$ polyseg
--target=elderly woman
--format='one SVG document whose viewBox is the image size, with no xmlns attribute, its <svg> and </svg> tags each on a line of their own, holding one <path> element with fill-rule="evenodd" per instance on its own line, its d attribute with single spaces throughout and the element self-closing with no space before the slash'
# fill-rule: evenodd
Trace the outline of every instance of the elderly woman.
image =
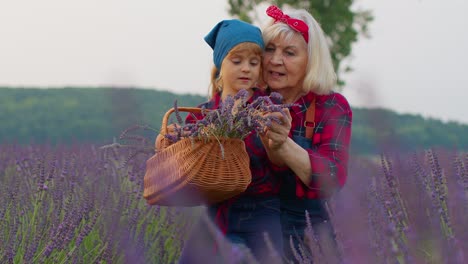
<svg viewBox="0 0 468 264">
<path fill-rule="evenodd" d="M 277 6 L 270 6 L 266 12 L 272 19 L 262 30 L 265 47 L 263 59 L 263 77 L 269 90 L 280 93 L 284 99 L 283 103 L 295 103 L 286 116 L 277 116 L 282 120 L 281 124 L 273 124 L 266 132 L 262 139 L 270 160 L 276 165 L 275 171 L 281 178 L 280 200 L 281 204 L 281 221 L 286 258 L 293 258 L 294 252 L 298 245 L 304 242 L 304 231 L 307 226 L 306 213 L 310 216 L 312 227 L 321 234 L 326 234 L 322 239 L 333 238 L 333 231 L 326 208 L 326 199 L 344 185 L 347 176 L 348 152 L 351 134 L 352 111 L 346 99 L 341 94 L 332 91 L 337 81 L 326 39 L 322 30 L 313 17 L 306 10 L 294 10 L 285 15 Z"/>
</svg>

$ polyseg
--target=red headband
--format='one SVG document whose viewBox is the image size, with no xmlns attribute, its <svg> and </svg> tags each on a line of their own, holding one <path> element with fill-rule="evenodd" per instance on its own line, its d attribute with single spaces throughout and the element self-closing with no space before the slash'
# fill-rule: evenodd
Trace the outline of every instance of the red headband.
<svg viewBox="0 0 468 264">
<path fill-rule="evenodd" d="M 276 6 L 272 5 L 273 6 L 268 7 L 266 11 L 267 15 L 271 17 L 275 20 L 275 24 L 277 22 L 281 22 L 286 24 L 293 29 L 301 34 L 304 38 L 307 44 L 309 39 L 308 30 L 309 28 L 305 22 L 301 20 L 292 18 L 282 12 L 283 11 Z"/>
</svg>

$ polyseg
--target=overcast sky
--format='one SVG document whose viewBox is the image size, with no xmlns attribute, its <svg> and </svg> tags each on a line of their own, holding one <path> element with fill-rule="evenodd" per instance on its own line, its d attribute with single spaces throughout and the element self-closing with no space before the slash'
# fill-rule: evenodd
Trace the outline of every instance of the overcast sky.
<svg viewBox="0 0 468 264">
<path fill-rule="evenodd" d="M 227 1 L 215 0 L 184 1 L 152 0 L 13 0 L 0 0 L 0 86 L 56 87 L 69 86 L 127 86 L 166 90 L 178 93 L 208 94 L 209 74 L 212 63 L 211 50 L 202 39 L 218 21 L 229 18 L 227 14 Z M 347 61 L 355 70 L 344 77 L 347 82 L 343 92 L 353 106 L 381 106 L 402 113 L 421 114 L 425 116 L 468 123 L 468 28 L 468 0 L 355 0 L 355 8 L 372 9 L 375 19 L 370 26 L 371 39 L 362 39 L 354 46 L 353 55 Z"/>
</svg>

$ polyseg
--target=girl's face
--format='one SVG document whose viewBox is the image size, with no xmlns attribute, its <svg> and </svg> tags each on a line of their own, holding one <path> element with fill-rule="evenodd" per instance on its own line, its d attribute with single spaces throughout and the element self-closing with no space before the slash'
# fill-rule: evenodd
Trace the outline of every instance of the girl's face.
<svg viewBox="0 0 468 264">
<path fill-rule="evenodd" d="M 222 80 L 222 85 L 223 97 L 230 95 L 235 95 L 240 89 L 249 89 L 256 86 L 260 76 L 261 70 L 261 56 L 251 51 L 243 50 L 243 51 L 231 53 L 223 60 L 220 73 Z"/>
<path fill-rule="evenodd" d="M 308 54 L 307 45 L 303 38 L 300 34 L 294 34 L 291 39 L 287 40 L 283 37 L 280 36 L 274 39 L 267 44 L 263 55 L 263 78 L 270 88 L 274 90 L 282 90 L 285 92 L 296 91 L 301 90 L 306 73 L 306 69 L 308 61 Z"/>
</svg>

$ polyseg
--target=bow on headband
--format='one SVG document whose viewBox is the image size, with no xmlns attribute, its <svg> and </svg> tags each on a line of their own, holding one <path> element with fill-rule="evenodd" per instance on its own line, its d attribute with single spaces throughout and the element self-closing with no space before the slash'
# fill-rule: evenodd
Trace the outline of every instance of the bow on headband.
<svg viewBox="0 0 468 264">
<path fill-rule="evenodd" d="M 297 19 L 292 18 L 289 16 L 283 13 L 281 9 L 280 10 L 277 6 L 271 5 L 273 6 L 268 7 L 266 11 L 267 15 L 271 17 L 276 21 L 274 22 L 281 22 L 286 24 L 293 29 L 301 34 L 304 38 L 307 44 L 309 39 L 308 30 L 309 29 L 307 25 L 304 21 Z"/>
</svg>

